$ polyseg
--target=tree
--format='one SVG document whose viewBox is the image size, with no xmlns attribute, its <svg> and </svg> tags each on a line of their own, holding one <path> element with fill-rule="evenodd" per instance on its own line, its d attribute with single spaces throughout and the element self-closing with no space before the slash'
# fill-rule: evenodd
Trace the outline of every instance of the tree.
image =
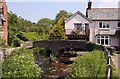
<svg viewBox="0 0 120 79">
<path fill-rule="evenodd" d="M 70 13 L 65 10 L 60 10 L 59 13 L 58 12 L 55 18 L 55 23 L 57 23 L 60 18 L 64 16 L 64 19 L 66 19 L 72 15 L 72 13 Z"/>
<path fill-rule="evenodd" d="M 63 29 L 64 25 L 64 16 L 62 16 L 62 19 L 61 17 L 59 21 L 58 19 L 57 25 L 56 23 L 50 32 L 49 37 L 49 39 L 55 40 L 66 39 L 68 38 L 65 36 L 64 27 Z"/>
<path fill-rule="evenodd" d="M 48 34 L 50 30 L 50 28 L 53 22 L 51 19 L 47 18 L 44 18 L 40 19 L 37 23 L 37 25 L 39 26 L 39 30 L 40 28 L 42 32 Z"/>
<path fill-rule="evenodd" d="M 11 12 L 8 12 L 8 42 L 9 46 L 17 46 L 15 45 L 19 46 L 17 45 L 22 42 L 19 41 L 27 41 L 22 39 L 24 38 L 22 36 L 21 38 L 18 34 L 22 32 L 28 32 L 26 33 L 33 32 L 37 32 L 37 33 L 41 32 L 40 28 L 39 30 L 37 24 L 34 23 L 34 24 L 31 22 L 25 19 L 20 16 L 18 17 L 15 13 Z"/>
</svg>

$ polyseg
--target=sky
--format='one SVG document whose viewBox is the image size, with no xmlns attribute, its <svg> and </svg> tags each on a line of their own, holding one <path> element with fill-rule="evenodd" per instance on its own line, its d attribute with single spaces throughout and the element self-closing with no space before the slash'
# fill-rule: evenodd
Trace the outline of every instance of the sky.
<svg viewBox="0 0 120 79">
<path fill-rule="evenodd" d="M 54 19 L 57 13 L 61 10 L 65 10 L 69 12 L 74 13 L 78 11 L 82 12 L 84 15 L 87 7 L 88 0 L 58 0 L 60 1 L 56 0 L 45 0 L 47 1 L 43 0 L 5 0 L 7 1 L 8 11 L 12 11 L 12 12 L 17 14 L 17 15 L 22 17 L 26 19 L 36 23 L 39 19 L 43 18 L 47 18 Z M 118 4 L 119 0 L 92 0 L 92 7 L 95 8 L 102 8 L 100 7 L 105 8 L 103 7 L 108 8 L 117 8 L 118 6 Z"/>
</svg>

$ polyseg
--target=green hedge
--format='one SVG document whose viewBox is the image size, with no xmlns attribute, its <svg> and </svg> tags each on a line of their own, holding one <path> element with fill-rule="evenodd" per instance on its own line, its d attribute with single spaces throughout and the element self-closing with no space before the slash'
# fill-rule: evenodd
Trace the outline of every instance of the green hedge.
<svg viewBox="0 0 120 79">
<path fill-rule="evenodd" d="M 27 49 L 23 48 L 18 50 L 12 52 L 12 53 L 9 57 L 4 60 L 6 61 L 4 61 L 2 66 L 3 66 L 2 70 L 3 74 L 3 78 L 6 77 L 23 77 L 24 78 L 37 77 L 37 78 L 41 76 L 41 69 L 36 63 L 35 65 L 34 58 L 34 57 L 31 51 Z"/>
<path fill-rule="evenodd" d="M 97 48 L 95 48 L 95 43 L 90 42 L 86 42 L 86 47 L 84 48 L 88 51 L 92 51 Z"/>
<path fill-rule="evenodd" d="M 82 77 L 89 79 L 87 78 L 91 79 L 95 79 L 100 78 L 101 79 L 105 79 L 106 73 L 106 64 L 107 66 L 106 59 L 104 57 L 104 53 L 101 51 L 96 50 L 94 51 L 93 51 L 89 53 L 87 53 L 81 56 L 78 56 L 76 60 L 70 67 L 69 72 L 70 72 L 69 77 L 71 79 L 84 78 Z"/>
</svg>

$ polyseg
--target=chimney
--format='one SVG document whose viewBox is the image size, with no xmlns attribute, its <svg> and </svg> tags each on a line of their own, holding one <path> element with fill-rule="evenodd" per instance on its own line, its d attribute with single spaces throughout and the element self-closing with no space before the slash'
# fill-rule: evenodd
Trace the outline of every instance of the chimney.
<svg viewBox="0 0 120 79">
<path fill-rule="evenodd" d="M 89 0 L 88 3 L 88 8 L 86 10 L 86 17 L 88 17 L 88 10 L 91 10 L 92 2 Z"/>
<path fill-rule="evenodd" d="M 88 6 L 87 10 L 91 10 L 92 2 L 89 0 L 88 5 Z"/>
</svg>

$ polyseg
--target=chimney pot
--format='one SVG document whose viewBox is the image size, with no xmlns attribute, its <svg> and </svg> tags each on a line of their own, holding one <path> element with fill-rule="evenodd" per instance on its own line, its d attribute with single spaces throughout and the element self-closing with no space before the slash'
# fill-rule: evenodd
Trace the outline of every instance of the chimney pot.
<svg viewBox="0 0 120 79">
<path fill-rule="evenodd" d="M 88 6 L 87 10 L 91 10 L 92 2 L 89 0 L 88 5 Z"/>
</svg>

